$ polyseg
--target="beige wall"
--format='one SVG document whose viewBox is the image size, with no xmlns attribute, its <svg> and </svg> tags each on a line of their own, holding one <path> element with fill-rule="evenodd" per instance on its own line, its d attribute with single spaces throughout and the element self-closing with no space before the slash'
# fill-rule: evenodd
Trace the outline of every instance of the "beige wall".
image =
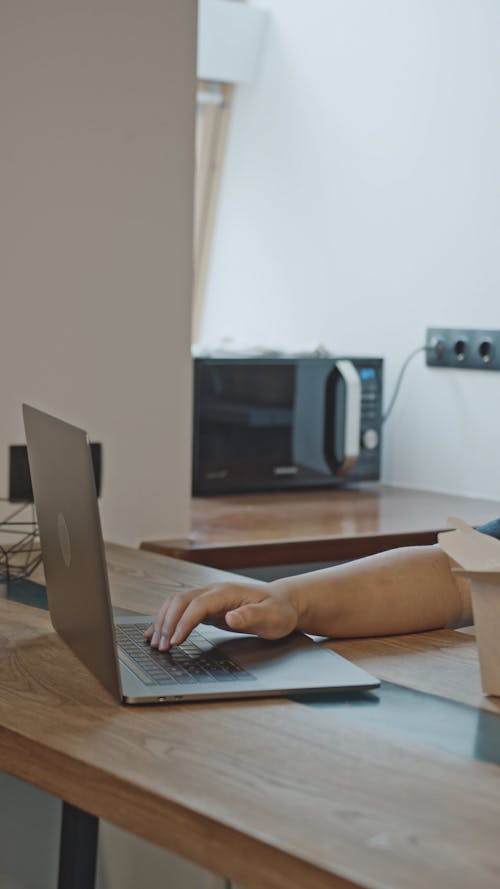
<svg viewBox="0 0 500 889">
<path fill-rule="evenodd" d="M 24 400 L 87 428 L 92 439 L 104 442 L 104 469 L 101 508 L 106 539 L 132 544 L 151 536 L 184 534 L 188 527 L 190 452 L 190 318 L 196 31 L 196 0 L 3 0 L 0 10 L 0 106 L 1 110 L 0 201 L 0 414 L 0 497 L 7 494 L 7 446 L 24 440 L 20 406 Z"/>
</svg>

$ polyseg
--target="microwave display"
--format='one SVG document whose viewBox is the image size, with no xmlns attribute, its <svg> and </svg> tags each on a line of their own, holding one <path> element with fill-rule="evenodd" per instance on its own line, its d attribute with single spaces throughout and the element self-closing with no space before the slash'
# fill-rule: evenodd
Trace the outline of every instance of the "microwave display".
<svg viewBox="0 0 500 889">
<path fill-rule="evenodd" d="M 193 493 L 217 493 L 338 484 L 344 480 L 348 468 L 350 477 L 378 478 L 380 447 L 381 359 L 362 362 L 356 367 L 356 359 L 310 358 L 262 359 L 195 358 L 194 424 L 193 429 Z M 346 445 L 349 438 L 356 453 L 354 459 L 347 459 Z M 363 438 L 371 447 L 358 445 Z"/>
</svg>

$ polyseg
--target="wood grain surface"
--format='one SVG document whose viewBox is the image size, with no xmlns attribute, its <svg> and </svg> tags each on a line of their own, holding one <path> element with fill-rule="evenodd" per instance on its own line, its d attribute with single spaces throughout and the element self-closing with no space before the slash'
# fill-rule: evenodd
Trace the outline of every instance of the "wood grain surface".
<svg viewBox="0 0 500 889">
<path fill-rule="evenodd" d="M 192 530 L 188 539 L 145 541 L 142 548 L 211 566 L 226 569 L 316 561 L 332 561 L 355 558 L 398 546 L 431 544 L 436 542 L 437 532 L 446 528 L 447 517 L 457 515 L 475 525 L 500 515 L 500 504 L 496 502 L 375 484 L 349 488 L 307 491 L 293 491 L 197 498 L 192 499 L 191 520 Z"/>
<path fill-rule="evenodd" d="M 52 631 L 47 613 L 0 600 L 0 765 L 7 771 L 120 826 L 229 877 L 249 889 L 345 889 L 352 886 L 418 889 L 429 887 L 494 889 L 499 881 L 500 770 L 496 766 L 465 759 L 395 737 L 388 731 L 364 731 L 329 712 L 285 700 L 217 702 L 163 706 L 123 707 L 113 701 Z M 376 663 L 387 678 L 415 688 L 454 689 L 456 700 L 467 676 L 469 703 L 481 704 L 472 687 L 478 672 L 473 636 L 442 632 L 389 639 L 334 643 L 335 648 L 363 665 Z M 221 573 L 118 547 L 108 547 L 114 602 L 124 607 L 154 610 L 168 591 L 204 582 Z M 452 681 L 457 665 L 462 677 Z"/>
</svg>

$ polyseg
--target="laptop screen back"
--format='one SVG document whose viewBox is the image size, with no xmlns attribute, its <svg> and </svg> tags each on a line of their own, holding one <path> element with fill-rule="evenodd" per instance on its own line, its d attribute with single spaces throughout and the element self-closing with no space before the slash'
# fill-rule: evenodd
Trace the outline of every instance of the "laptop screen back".
<svg viewBox="0 0 500 889">
<path fill-rule="evenodd" d="M 23 410 L 34 499 L 37 514 L 51 620 L 54 628 L 77 656 L 117 699 L 121 700 L 121 686 L 114 637 L 114 632 L 105 558 L 93 467 L 88 438 L 84 431 L 24 404 Z"/>
</svg>

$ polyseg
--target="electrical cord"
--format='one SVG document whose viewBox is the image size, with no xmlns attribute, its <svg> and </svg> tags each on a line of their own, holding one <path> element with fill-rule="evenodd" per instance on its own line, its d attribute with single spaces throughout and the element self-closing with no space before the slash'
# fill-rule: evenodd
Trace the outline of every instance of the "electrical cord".
<svg viewBox="0 0 500 889">
<path fill-rule="evenodd" d="M 5 583 L 15 579 L 23 579 L 29 577 L 42 560 L 40 546 L 38 538 L 38 527 L 34 505 L 28 502 L 22 504 L 0 521 L 0 535 L 10 535 L 14 538 L 12 543 L 0 545 L 0 582 Z M 31 520 L 23 521 L 16 518 L 26 509 L 31 509 Z M 12 502 L 6 498 L 0 498 L 0 504 Z"/>
<path fill-rule="evenodd" d="M 385 423 L 391 413 L 397 398 L 405 372 L 410 362 L 415 356 L 423 351 L 428 351 L 432 349 L 432 347 L 423 345 L 417 348 L 410 353 L 405 360 L 402 365 L 397 378 L 393 393 L 388 406 L 385 412 L 382 416 L 382 423 Z"/>
</svg>

